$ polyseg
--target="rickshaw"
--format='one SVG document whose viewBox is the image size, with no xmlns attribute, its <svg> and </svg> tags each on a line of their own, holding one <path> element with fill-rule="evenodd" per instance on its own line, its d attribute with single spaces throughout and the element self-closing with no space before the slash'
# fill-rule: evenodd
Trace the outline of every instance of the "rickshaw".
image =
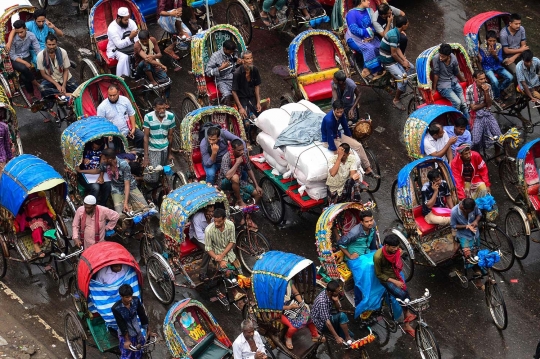
<svg viewBox="0 0 540 359">
<path fill-rule="evenodd" d="M 63 211 L 65 205 L 67 192 L 66 183 L 60 174 L 44 161 L 32 155 L 22 154 L 9 161 L 0 176 L 0 279 L 6 275 L 8 260 L 22 263 L 26 266 L 29 276 L 33 275 L 31 265 L 37 266 L 42 272 L 50 274 L 54 280 L 59 280 L 71 272 L 60 273 L 59 264 L 64 262 L 68 267 L 71 263 L 71 259 L 77 256 L 81 251 L 72 251 L 71 247 L 69 233 L 64 222 Z M 31 232 L 20 218 L 25 216 L 21 210 L 31 198 L 37 195 L 41 197 L 45 196 L 54 227 L 44 232 L 44 239 L 41 249 L 45 256 L 31 255 L 34 251 Z"/>
<path fill-rule="evenodd" d="M 232 358 L 232 343 L 214 317 L 203 304 L 196 300 L 190 298 L 186 298 L 176 303 L 170 308 L 165 317 L 163 325 L 163 329 L 167 346 L 173 358 L 208 358 L 217 359 Z"/>
<path fill-rule="evenodd" d="M 390 333 L 395 333 L 403 324 L 397 321 L 401 315 L 401 309 L 376 278 L 373 260 L 374 250 L 353 261 L 345 262 L 343 253 L 337 245 L 337 241 L 341 236 L 345 235 L 356 225 L 360 223 L 360 212 L 371 209 L 371 206 L 354 203 L 341 203 L 326 208 L 317 221 L 315 235 L 318 254 L 321 265 L 317 274 L 317 283 L 326 288 L 326 283 L 331 280 L 336 280 L 343 283 L 342 293 L 355 309 L 351 312 L 362 327 L 369 329 L 371 336 L 374 332 L 380 346 L 386 345 L 390 338 Z M 418 350 L 422 358 L 441 358 L 440 351 L 433 332 L 423 318 L 422 313 L 429 308 L 430 293 L 427 288 L 423 296 L 406 302 L 398 302 L 417 315 L 417 324 L 415 330 L 415 339 Z M 379 249 L 382 245 L 377 227 L 375 243 Z M 402 259 L 406 259 L 407 254 L 402 248 L 401 255 Z M 368 335 L 367 343 L 376 340 Z M 362 293 L 361 299 L 355 297 L 355 293 Z"/>
<path fill-rule="evenodd" d="M 479 264 L 482 269 L 482 275 L 469 278 L 463 254 L 454 238 L 450 227 L 429 224 L 425 221 L 422 211 L 422 198 L 421 189 L 424 183 L 428 182 L 427 175 L 430 170 L 437 169 L 448 185 L 453 203 L 458 204 L 455 182 L 449 164 L 440 158 L 427 156 L 410 163 L 401 169 L 392 187 L 392 202 L 397 216 L 403 224 L 403 228 L 398 229 L 394 228 L 390 231 L 400 237 L 405 280 L 409 281 L 413 277 L 415 264 L 434 267 L 451 267 L 449 274 L 451 278 L 457 276 L 462 286 L 467 288 L 469 282 L 473 280 L 479 282 L 482 278 L 487 277 L 484 283 L 485 289 L 486 302 L 496 326 L 501 330 L 507 327 L 507 315 L 503 297 L 493 276 L 493 271 L 504 272 L 511 268 L 515 260 L 514 247 L 511 238 L 493 221 L 497 218 L 498 210 L 494 205 L 491 210 L 482 210 L 483 217 L 479 224 L 478 229 L 480 233 L 480 248 L 497 253 L 501 260 L 484 265 Z"/>
<path fill-rule="evenodd" d="M 254 265 L 251 282 L 254 299 L 254 304 L 250 309 L 248 318 L 256 321 L 258 326 L 257 330 L 267 340 L 267 346 L 270 357 L 275 358 L 271 350 L 276 349 L 292 359 L 315 358 L 318 348 L 323 342 L 313 342 L 309 330 L 305 327 L 301 328 L 293 337 L 293 349 L 288 349 L 284 339 L 287 327 L 281 321 L 284 304 L 284 299 L 289 282 L 294 283 L 303 300 L 302 305 L 311 305 L 316 297 L 316 269 L 312 261 L 295 254 L 276 251 L 271 251 L 264 254 Z M 367 353 L 364 354 L 363 358 L 367 358 Z M 327 352 L 331 353 L 329 347 Z"/>
<path fill-rule="evenodd" d="M 193 182 L 176 189 L 165 198 L 161 207 L 160 218 L 160 228 L 165 237 L 165 250 L 163 254 L 154 252 L 147 261 L 147 270 L 149 283 L 154 294 L 161 303 L 168 305 L 175 299 L 175 286 L 189 288 L 195 288 L 205 285 L 207 289 L 215 289 L 210 287 L 215 287 L 216 296 L 221 304 L 229 310 L 232 305 L 243 311 L 250 297 L 240 285 L 240 281 L 225 275 L 221 271 L 217 271 L 210 279 L 209 283 L 201 281 L 199 276 L 200 264 L 204 251 L 200 250 L 190 239 L 189 232 L 190 218 L 199 211 L 210 205 L 225 207 L 226 213 L 230 213 L 229 202 L 224 193 L 215 187 L 203 183 Z M 237 229 L 235 253 L 245 269 L 251 272 L 254 263 L 258 257 L 270 249 L 268 241 L 259 231 L 255 232 L 248 229 L 245 224 L 242 230 Z M 237 213 L 241 213 L 245 220 L 245 215 L 255 209 L 251 206 L 240 209 L 232 208 Z"/>
<path fill-rule="evenodd" d="M 70 284 L 70 292 L 75 309 L 68 310 L 64 317 L 64 338 L 73 359 L 86 359 L 86 345 L 97 348 L 101 353 L 112 353 L 119 355 L 119 341 L 117 333 L 118 326 L 111 310 L 112 306 L 121 298 L 118 292 L 119 287 L 124 284 L 129 284 L 133 289 L 133 295 L 142 299 L 143 276 L 136 260 L 121 244 L 104 241 L 97 243 L 86 249 L 81 256 L 77 266 L 77 271 Z M 111 284 L 105 284 L 96 280 L 99 271 L 115 264 L 120 264 L 127 268 L 124 275 Z M 157 337 L 152 337 L 146 344 L 138 348 L 132 346 L 129 350 L 146 353 L 152 351 Z"/>
<path fill-rule="evenodd" d="M 12 150 L 13 156 L 15 156 L 23 154 L 23 150 L 22 143 L 20 136 L 18 125 L 17 115 L 15 110 L 11 104 L 11 100 L 6 94 L 4 88 L 0 86 L 0 121 L 6 123 L 9 129 L 12 146 Z"/>
<path fill-rule="evenodd" d="M 515 178 L 515 181 L 503 181 L 503 185 L 508 194 L 512 192 L 513 196 L 511 198 L 517 206 L 511 207 L 505 218 L 505 222 L 506 232 L 513 241 L 514 245 L 514 251 L 517 258 L 522 259 L 526 258 L 528 254 L 531 240 L 538 243 L 538 240 L 531 238 L 531 233 L 540 230 L 540 225 L 538 211 L 540 210 L 539 189 L 539 179 L 537 159 L 540 157 L 540 139 L 535 139 L 525 144 L 518 152 L 513 168 L 509 167 L 504 170 L 511 172 L 506 178 Z"/>
<path fill-rule="evenodd" d="M 480 69 L 479 56 L 479 46 L 485 42 L 485 36 L 488 31 L 495 31 L 498 37 L 501 30 L 509 24 L 510 13 L 495 11 L 488 11 L 490 12 L 481 13 L 473 17 L 466 22 L 463 31 L 467 51 L 470 58 L 475 69 Z M 506 118 L 511 117 L 519 119 L 528 133 L 533 133 L 535 125 L 538 125 L 538 122 L 533 125 L 532 121 L 530 99 L 516 86 L 515 96 L 510 97 L 502 106 L 495 105 L 494 113 L 502 115 Z M 526 117 L 522 113 L 526 107 L 527 110 Z M 493 87 L 499 84 L 492 84 Z"/>
</svg>

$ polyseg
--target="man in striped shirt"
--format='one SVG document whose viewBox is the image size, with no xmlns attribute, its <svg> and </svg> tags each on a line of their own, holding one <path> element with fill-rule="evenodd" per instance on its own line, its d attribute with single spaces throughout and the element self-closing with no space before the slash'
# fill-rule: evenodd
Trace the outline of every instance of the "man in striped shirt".
<svg viewBox="0 0 540 359">
<path fill-rule="evenodd" d="M 172 160 L 171 145 L 173 137 L 173 133 L 175 126 L 175 119 L 174 115 L 166 110 L 167 106 L 165 102 L 161 97 L 154 100 L 154 111 L 145 115 L 143 128 L 144 130 L 144 154 L 143 167 L 150 165 L 154 168 L 159 165 L 163 166 L 167 165 L 167 160 Z M 159 179 L 159 172 L 155 171 L 144 175 L 144 180 L 151 184 L 156 183 Z"/>
<path fill-rule="evenodd" d="M 406 58 L 400 46 L 400 41 L 401 33 L 407 30 L 409 24 L 407 18 L 404 16 L 396 16 L 396 27 L 388 31 L 381 42 L 379 53 L 378 60 L 385 69 L 391 73 L 396 80 L 402 80 L 401 82 L 397 82 L 397 88 L 395 96 L 393 100 L 393 106 L 402 111 L 406 110 L 400 101 L 401 96 L 406 90 L 407 81 L 403 81 L 403 74 L 412 74 L 414 71 L 414 66 Z"/>
</svg>

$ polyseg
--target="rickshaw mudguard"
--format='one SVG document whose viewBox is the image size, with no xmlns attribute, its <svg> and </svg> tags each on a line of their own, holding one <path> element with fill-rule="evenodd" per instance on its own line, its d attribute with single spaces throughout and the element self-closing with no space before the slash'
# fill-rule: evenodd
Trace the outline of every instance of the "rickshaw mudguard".
<svg viewBox="0 0 540 359">
<path fill-rule="evenodd" d="M 506 12 L 492 11 L 481 13 L 473 17 L 466 22 L 463 29 L 463 33 L 465 38 L 465 46 L 470 57 L 472 58 L 478 56 L 478 51 L 479 45 L 478 34 L 480 29 L 484 23 L 494 18 L 502 16 L 508 16 L 511 14 Z"/>
<path fill-rule="evenodd" d="M 75 173 L 77 167 L 81 164 L 83 157 L 86 144 L 90 142 L 101 138 L 110 136 L 119 138 L 124 145 L 124 149 L 128 149 L 128 142 L 126 138 L 118 129 L 118 127 L 103 117 L 96 116 L 86 117 L 69 125 L 63 132 L 61 136 L 61 149 L 65 166 Z"/>
<path fill-rule="evenodd" d="M 22 205 L 29 194 L 50 190 L 58 186 L 60 191 L 60 195 L 64 200 L 67 193 L 67 184 L 61 175 L 51 166 L 46 162 L 35 156 L 27 154 L 23 154 L 14 158 L 7 163 L 0 177 L 0 205 L 8 210 L 13 216 L 17 215 Z M 51 200 L 51 204 L 56 212 L 60 213 L 64 205 Z"/>
<path fill-rule="evenodd" d="M 203 304 L 196 300 L 188 298 L 176 303 L 170 308 L 165 317 L 163 325 L 164 334 L 169 351 L 174 358 L 191 358 L 191 350 L 182 339 L 177 329 L 182 325 L 180 320 L 184 312 L 190 308 L 194 309 L 197 313 L 199 318 L 203 319 L 210 329 L 215 335 L 216 339 L 225 347 L 231 349 L 232 343 L 213 315 L 209 312 Z M 200 323 L 196 323 L 199 325 L 193 327 L 189 326 L 195 337 L 200 336 Z"/>
<path fill-rule="evenodd" d="M 224 193 L 215 187 L 205 183 L 199 182 L 193 182 L 180 187 L 167 195 L 162 203 L 160 211 L 160 228 L 163 234 L 168 237 L 179 243 L 184 242 L 185 238 L 184 230 L 191 216 L 204 207 L 218 203 L 223 203 L 227 214 L 229 213 L 229 207 L 227 198 Z"/>
<path fill-rule="evenodd" d="M 425 156 L 424 145 L 424 139 L 430 123 L 441 115 L 448 114 L 456 117 L 461 117 L 462 113 L 453 107 L 444 105 L 428 105 L 418 109 L 409 115 L 404 127 L 403 134 L 403 140 L 407 149 L 408 156 L 413 159 L 418 159 Z"/>
<path fill-rule="evenodd" d="M 532 231 L 531 230 L 531 225 L 528 218 L 527 214 L 525 212 L 521 207 L 517 206 L 513 206 L 509 209 L 512 209 L 516 211 L 520 216 L 522 220 L 525 225 L 525 235 L 530 236 Z"/>
</svg>

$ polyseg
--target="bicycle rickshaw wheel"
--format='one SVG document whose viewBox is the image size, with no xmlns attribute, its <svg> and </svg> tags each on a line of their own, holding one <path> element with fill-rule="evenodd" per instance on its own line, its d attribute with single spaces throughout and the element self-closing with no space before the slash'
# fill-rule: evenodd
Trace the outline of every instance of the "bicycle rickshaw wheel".
<svg viewBox="0 0 540 359">
<path fill-rule="evenodd" d="M 499 272 L 503 272 L 509 270 L 512 266 L 515 260 L 514 248 L 511 240 L 504 231 L 501 230 L 498 226 L 494 225 L 493 227 L 488 224 L 487 227 L 483 234 L 483 238 L 480 243 L 480 246 L 488 249 L 491 251 L 499 250 L 500 254 L 500 261 L 493 265 L 493 269 Z"/>
<path fill-rule="evenodd" d="M 3 250 L 3 246 L 1 242 L 0 245 L 0 279 L 1 279 L 6 275 L 7 269 L 7 259 Z M 1 236 L 3 237 L 0 241 L 4 242 L 5 237 Z"/>
<path fill-rule="evenodd" d="M 142 95 L 142 99 L 138 96 L 134 96 L 136 102 L 138 106 L 141 113 L 147 113 L 153 111 L 154 103 L 155 99 L 160 98 L 165 99 L 156 88 L 150 88 L 152 89 L 147 89 L 143 91 Z M 168 111 L 171 112 L 173 111 Z"/>
<path fill-rule="evenodd" d="M 512 208 L 507 214 L 505 220 L 505 229 L 506 233 L 512 240 L 514 248 L 514 253 L 517 259 L 525 259 L 528 255 L 530 247 L 530 236 L 526 232 L 526 225 L 521 214 L 517 210 Z"/>
<path fill-rule="evenodd" d="M 150 238 L 146 232 L 140 240 L 140 248 L 141 264 L 145 264 L 154 252 L 159 254 L 163 254 L 163 248 L 161 244 L 156 238 Z"/>
<path fill-rule="evenodd" d="M 516 170 L 516 165 L 514 161 L 510 161 L 507 157 L 499 165 L 499 177 L 503 185 L 504 190 L 507 195 L 514 203 L 518 203 L 517 199 L 521 194 L 521 189 L 519 185 L 519 181 Z"/>
<path fill-rule="evenodd" d="M 185 176 L 182 172 L 179 171 L 174 174 L 172 184 L 172 190 L 175 190 L 180 187 L 187 184 L 187 180 Z"/>
<path fill-rule="evenodd" d="M 42 9 L 46 9 L 48 5 L 48 0 L 38 0 L 39 7 L 40 6 Z"/>
<path fill-rule="evenodd" d="M 415 330 L 415 339 L 418 351 L 422 359 L 441 359 L 440 349 L 436 340 L 433 332 L 426 324 L 422 323 L 418 323 Z"/>
<path fill-rule="evenodd" d="M 263 234 L 259 232 L 249 231 L 249 235 L 250 239 L 248 239 L 248 231 L 243 230 L 238 233 L 236 240 L 236 248 L 242 264 L 246 270 L 250 273 L 252 273 L 252 269 L 259 256 L 270 250 L 270 245 L 268 241 Z"/>
<path fill-rule="evenodd" d="M 69 280 L 69 292 L 74 306 L 78 313 L 83 312 L 83 304 L 84 298 L 82 297 L 82 293 L 79 291 L 77 282 L 77 278 L 76 276 L 72 276 Z"/>
<path fill-rule="evenodd" d="M 389 294 L 387 291 L 384 296 L 384 300 L 381 303 L 381 315 L 387 326 L 389 331 L 392 333 L 396 333 L 398 328 L 398 324 L 397 323 L 394 319 L 394 314 L 393 310 L 392 305 L 389 299 Z"/>
<path fill-rule="evenodd" d="M 377 179 L 364 175 L 363 181 L 369 184 L 367 192 L 372 193 L 377 192 L 380 186 L 381 181 L 381 177 L 380 168 L 375 156 L 373 152 L 368 148 L 364 148 L 364 150 L 371 166 L 372 171 L 380 177 Z"/>
<path fill-rule="evenodd" d="M 237 28 L 242 36 L 244 40 L 246 45 L 249 45 L 252 39 L 252 30 L 253 32 L 251 21 L 249 15 L 244 7 L 237 1 L 232 1 L 228 6 L 226 10 L 226 20 L 228 24 L 233 26 Z"/>
<path fill-rule="evenodd" d="M 416 96 L 412 95 L 414 96 L 410 99 L 408 106 L 407 105 L 408 115 L 409 115 L 413 112 L 417 110 L 417 109 L 420 105 L 424 104 L 424 100 L 423 100 L 422 96 L 418 95 Z"/>
<path fill-rule="evenodd" d="M 485 293 L 486 303 L 489 309 L 494 322 L 498 329 L 502 330 L 506 329 L 508 322 L 508 318 L 507 311 L 503 295 L 502 294 L 496 283 L 492 283 L 489 281 L 486 282 Z"/>
<path fill-rule="evenodd" d="M 244 306 L 242 310 L 242 316 L 243 320 L 250 319 L 248 320 L 252 320 L 253 323 L 257 323 L 257 318 L 254 310 L 255 308 L 255 306 L 250 304 L 249 300 Z"/>
<path fill-rule="evenodd" d="M 182 115 L 181 122 L 187 115 L 187 114 L 194 110 L 201 107 L 196 100 L 195 96 L 192 94 L 186 94 L 187 96 L 183 99 L 181 107 L 181 117 Z M 180 131 L 180 127 L 177 126 L 177 131 Z"/>
<path fill-rule="evenodd" d="M 391 192 L 391 197 L 393 208 L 397 218 L 401 221 L 402 221 L 399 210 L 397 204 L 397 179 L 393 182 Z"/>
<path fill-rule="evenodd" d="M 263 192 L 261 203 L 262 208 L 265 215 L 273 224 L 280 224 L 283 220 L 285 212 L 285 206 L 280 189 L 269 179 L 266 177 L 262 177 L 259 185 Z"/>
<path fill-rule="evenodd" d="M 168 271 L 164 264 L 155 257 L 153 256 L 148 259 L 147 264 L 147 274 L 149 283 L 152 291 L 156 297 L 162 304 L 167 305 L 171 304 L 174 300 L 175 294 L 175 287 L 173 282 L 169 276 Z"/>
<path fill-rule="evenodd" d="M 403 263 L 403 271 L 402 271 L 405 277 L 405 282 L 409 282 L 412 278 L 414 274 L 414 261 L 408 248 L 405 244 L 401 238 L 400 239 L 401 258 Z"/>
<path fill-rule="evenodd" d="M 93 61 L 87 58 L 83 58 L 81 62 L 81 63 L 80 75 L 81 83 L 86 81 L 94 77 L 99 75 L 99 71 Z"/>
<path fill-rule="evenodd" d="M 86 359 L 86 343 L 87 337 L 78 317 L 74 312 L 70 310 L 66 315 L 64 319 L 64 337 L 69 350 L 71 354 L 74 359 Z"/>
<path fill-rule="evenodd" d="M 28 99 L 25 95 L 25 91 L 24 93 L 23 88 L 20 81 L 19 82 L 17 85 L 17 88 L 20 94 L 20 95 L 23 99 L 25 103 L 26 103 L 28 107 L 31 107 L 32 105 L 31 99 Z"/>
<path fill-rule="evenodd" d="M 289 93 L 286 93 L 282 95 L 280 99 L 280 107 L 286 105 L 290 103 L 294 103 L 295 102 L 294 97 L 293 95 Z"/>
</svg>

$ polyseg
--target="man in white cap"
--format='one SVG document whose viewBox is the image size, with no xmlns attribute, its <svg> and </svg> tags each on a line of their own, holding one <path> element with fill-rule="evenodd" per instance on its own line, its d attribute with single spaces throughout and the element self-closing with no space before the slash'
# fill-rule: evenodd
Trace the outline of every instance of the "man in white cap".
<svg viewBox="0 0 540 359">
<path fill-rule="evenodd" d="M 109 24 L 107 34 L 108 38 L 107 51 L 108 58 L 118 60 L 116 71 L 116 76 L 130 76 L 129 56 L 128 54 L 133 53 L 134 44 L 138 41 L 138 31 L 137 24 L 130 17 L 128 8 L 124 7 L 119 7 L 116 20 Z"/>
<path fill-rule="evenodd" d="M 92 245 L 104 240 L 106 231 L 114 229 L 119 218 L 119 214 L 115 211 L 103 206 L 96 205 L 96 197 L 89 195 L 84 198 L 84 205 L 78 208 L 74 217 L 72 227 L 72 237 L 75 243 L 79 247 L 84 244 L 84 248 L 87 249 Z"/>
</svg>

